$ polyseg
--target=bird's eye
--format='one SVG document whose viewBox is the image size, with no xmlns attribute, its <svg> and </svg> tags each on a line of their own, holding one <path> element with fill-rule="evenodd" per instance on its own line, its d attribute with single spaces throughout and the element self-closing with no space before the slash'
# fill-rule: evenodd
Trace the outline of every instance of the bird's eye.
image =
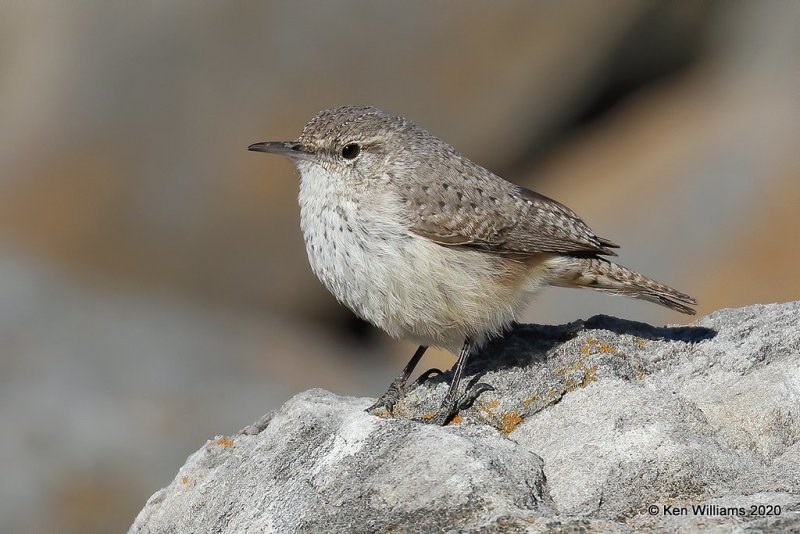
<svg viewBox="0 0 800 534">
<path fill-rule="evenodd" d="M 350 143 L 343 147 L 341 153 L 342 157 L 346 159 L 352 159 L 356 158 L 359 154 L 361 149 L 359 145 L 355 143 Z"/>
</svg>

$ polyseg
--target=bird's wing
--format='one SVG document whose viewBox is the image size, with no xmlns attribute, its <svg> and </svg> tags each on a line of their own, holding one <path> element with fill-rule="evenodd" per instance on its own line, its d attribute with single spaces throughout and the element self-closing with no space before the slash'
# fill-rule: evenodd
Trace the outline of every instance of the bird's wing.
<svg viewBox="0 0 800 534">
<path fill-rule="evenodd" d="M 429 239 L 444 246 L 468 247 L 496 254 L 526 256 L 542 253 L 589 254 L 594 255 L 617 255 L 610 249 L 619 247 L 606 239 L 597 236 L 573 211 L 554 200 L 527 189 L 504 182 L 502 187 L 498 187 L 490 180 L 456 180 L 457 186 L 444 182 L 419 189 L 404 198 L 412 216 L 411 232 Z M 501 179 L 492 175 L 496 181 Z"/>
</svg>

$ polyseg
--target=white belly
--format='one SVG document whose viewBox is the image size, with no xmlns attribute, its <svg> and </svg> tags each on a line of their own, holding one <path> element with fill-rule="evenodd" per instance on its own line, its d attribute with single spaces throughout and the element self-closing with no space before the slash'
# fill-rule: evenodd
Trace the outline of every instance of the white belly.
<svg viewBox="0 0 800 534">
<path fill-rule="evenodd" d="M 520 265 L 512 272 L 494 256 L 481 252 L 442 246 L 410 233 L 404 221 L 401 205 L 387 192 L 384 199 L 371 196 L 368 201 L 356 199 L 333 190 L 321 194 L 309 187 L 318 186 L 304 172 L 300 195 L 301 223 L 311 268 L 332 294 L 359 316 L 394 336 L 412 339 L 419 343 L 457 349 L 466 337 L 481 341 L 487 336 L 499 332 L 516 318 L 531 296 L 542 284 L 543 274 L 537 267 Z"/>
</svg>

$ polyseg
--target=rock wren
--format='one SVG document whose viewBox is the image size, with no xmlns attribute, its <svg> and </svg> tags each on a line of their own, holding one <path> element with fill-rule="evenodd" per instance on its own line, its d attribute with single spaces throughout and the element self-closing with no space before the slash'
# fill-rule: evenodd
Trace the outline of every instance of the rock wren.
<svg viewBox="0 0 800 534">
<path fill-rule="evenodd" d="M 384 405 L 389 411 L 406 390 L 408 378 L 429 344 L 459 353 L 451 384 L 439 412 L 430 422 L 444 424 L 491 385 L 477 384 L 459 398 L 457 389 L 468 359 L 489 337 L 501 334 L 518 316 L 539 289 L 547 285 L 591 289 L 650 301 L 692 315 L 695 299 L 606 259 L 619 246 L 595 234 L 572 210 L 550 198 L 508 182 L 459 154 L 453 147 L 408 120 L 370 107 L 347 106 L 321 111 L 305 127 L 297 140 L 251 144 L 249 150 L 283 155 L 291 159 L 299 170 L 301 227 L 311 268 L 331 293 L 357 315 L 391 335 L 416 341 L 420 346 L 403 371 L 371 409 Z"/>
</svg>

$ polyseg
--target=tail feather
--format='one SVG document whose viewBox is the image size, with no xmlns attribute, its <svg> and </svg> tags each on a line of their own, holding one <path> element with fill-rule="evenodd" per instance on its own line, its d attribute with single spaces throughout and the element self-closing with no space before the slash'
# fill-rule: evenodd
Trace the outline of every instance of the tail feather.
<svg viewBox="0 0 800 534">
<path fill-rule="evenodd" d="M 670 287 L 655 281 L 631 270 L 602 258 L 562 257 L 557 258 L 555 263 L 554 274 L 550 284 L 565 287 L 589 288 L 608 293 L 627 296 L 656 303 L 689 315 L 693 315 L 697 312 L 690 307 L 697 304 L 695 299 Z"/>
</svg>

